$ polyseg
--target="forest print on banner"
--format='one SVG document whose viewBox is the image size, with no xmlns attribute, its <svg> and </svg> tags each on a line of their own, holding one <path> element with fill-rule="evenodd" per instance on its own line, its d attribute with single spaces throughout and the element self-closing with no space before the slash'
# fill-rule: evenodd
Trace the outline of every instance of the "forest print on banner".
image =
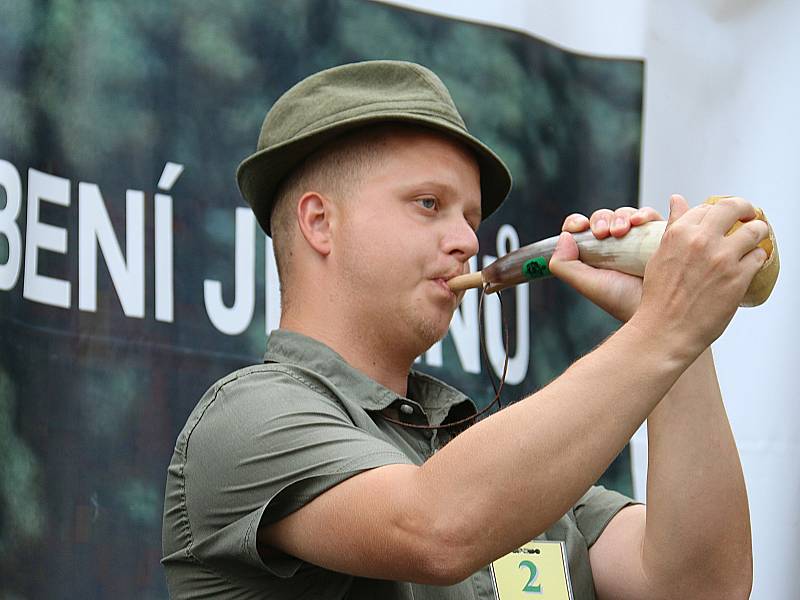
<svg viewBox="0 0 800 600">
<path fill-rule="evenodd" d="M 0 443 L 5 464 L 0 471 L 0 595 L 12 598 L 165 598 L 160 531 L 166 469 L 178 431 L 205 389 L 224 373 L 261 360 L 266 331 L 277 324 L 279 300 L 270 243 L 259 231 L 235 184 L 235 167 L 253 151 L 265 111 L 283 91 L 310 73 L 339 64 L 368 59 L 397 59 L 418 62 L 435 71 L 449 88 L 472 133 L 496 150 L 512 169 L 515 184 L 507 203 L 481 226 L 476 269 L 516 247 L 557 233 L 566 214 L 638 203 L 643 62 L 579 56 L 524 34 L 364 1 L 311 0 L 225 3 L 144 0 L 133 3 L 20 0 L 0 6 Z M 503 303 L 510 336 L 510 364 L 503 400 L 510 403 L 542 387 L 614 330 L 617 322 L 557 281 L 547 280 L 505 291 Z M 487 368 L 479 354 L 477 294 L 467 294 L 446 338 L 422 357 L 417 367 L 454 384 L 484 406 L 494 397 Z M 501 310 L 495 296 L 484 304 L 484 333 L 492 375 L 502 370 L 503 355 Z M 604 476 L 604 485 L 631 493 L 627 449 Z"/>
</svg>

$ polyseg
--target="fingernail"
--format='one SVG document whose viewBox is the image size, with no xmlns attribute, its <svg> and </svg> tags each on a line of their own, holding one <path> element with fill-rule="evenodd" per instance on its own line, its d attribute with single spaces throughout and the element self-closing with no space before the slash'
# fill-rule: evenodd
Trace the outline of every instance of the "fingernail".
<svg viewBox="0 0 800 600">
<path fill-rule="evenodd" d="M 614 227 L 616 228 L 620 228 L 625 226 L 625 222 L 624 221 L 621 217 L 617 217 L 614 221 Z"/>
<path fill-rule="evenodd" d="M 603 229 L 608 227 L 608 224 L 606 220 L 602 219 L 601 219 L 596 222 L 595 227 L 597 229 Z"/>
</svg>

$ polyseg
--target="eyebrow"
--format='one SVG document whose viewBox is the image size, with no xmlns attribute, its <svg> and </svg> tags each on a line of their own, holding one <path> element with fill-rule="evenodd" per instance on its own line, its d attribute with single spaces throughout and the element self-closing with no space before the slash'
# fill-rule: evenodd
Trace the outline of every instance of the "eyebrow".
<svg viewBox="0 0 800 600">
<path fill-rule="evenodd" d="M 400 181 L 400 186 L 404 188 L 414 188 L 418 187 L 425 188 L 434 188 L 445 191 L 451 194 L 456 194 L 456 189 L 450 184 L 443 181 L 433 179 L 424 179 L 410 182 L 404 181 Z"/>
</svg>

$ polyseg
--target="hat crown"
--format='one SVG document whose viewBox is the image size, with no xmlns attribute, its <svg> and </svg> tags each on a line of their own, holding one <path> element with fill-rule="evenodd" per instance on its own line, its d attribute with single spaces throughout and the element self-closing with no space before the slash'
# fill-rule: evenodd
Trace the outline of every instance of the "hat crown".
<svg viewBox="0 0 800 600">
<path fill-rule="evenodd" d="M 363 127 L 391 123 L 422 127 L 460 142 L 476 154 L 481 174 L 481 205 L 484 218 L 493 212 L 505 198 L 511 186 L 511 175 L 504 163 L 489 147 L 469 133 L 445 85 L 432 71 L 416 63 L 380 60 L 342 65 L 313 74 L 286 91 L 273 105 L 262 124 L 256 152 L 243 160 L 237 170 L 237 180 L 242 194 L 252 208 L 261 227 L 270 235 L 270 220 L 280 182 L 310 155 L 339 136 Z"/>
<path fill-rule="evenodd" d="M 262 150 L 301 137 L 305 137 L 336 122 L 359 118 L 368 114 L 398 112 L 418 114 L 419 116 L 445 120 L 456 128 L 466 131 L 466 127 L 445 85 L 432 71 L 418 64 L 401 61 L 369 61 L 338 66 L 316 73 L 301 81 L 281 95 L 265 117 L 256 148 Z"/>
</svg>

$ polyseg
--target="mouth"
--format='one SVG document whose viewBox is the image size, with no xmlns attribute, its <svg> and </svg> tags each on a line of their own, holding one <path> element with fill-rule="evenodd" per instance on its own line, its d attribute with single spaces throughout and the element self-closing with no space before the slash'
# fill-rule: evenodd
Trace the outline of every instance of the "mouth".
<svg viewBox="0 0 800 600">
<path fill-rule="evenodd" d="M 454 268 L 453 268 L 446 272 L 440 271 L 430 278 L 441 290 L 448 298 L 458 301 L 460 299 L 459 294 L 453 291 L 448 284 L 449 280 L 468 271 L 463 264 L 461 264 Z"/>
<path fill-rule="evenodd" d="M 439 277 L 431 280 L 437 285 L 441 292 L 449 298 L 455 300 L 457 297 L 456 293 L 452 291 L 447 282 L 451 277 Z"/>
<path fill-rule="evenodd" d="M 447 282 L 449 278 L 439 277 L 441 278 L 436 278 L 434 281 L 443 289 L 448 291 L 449 292 L 453 295 L 455 295 L 452 291 L 447 283 Z"/>
</svg>

